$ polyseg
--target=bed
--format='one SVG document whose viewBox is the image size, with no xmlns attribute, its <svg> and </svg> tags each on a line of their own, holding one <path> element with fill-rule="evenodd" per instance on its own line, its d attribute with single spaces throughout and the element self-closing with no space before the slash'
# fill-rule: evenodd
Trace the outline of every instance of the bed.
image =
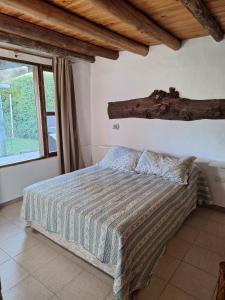
<svg viewBox="0 0 225 300">
<path fill-rule="evenodd" d="M 209 190 L 203 174 L 197 166 L 193 167 L 187 187 L 153 175 L 147 175 L 125 172 L 109 168 L 102 168 L 96 165 L 84 169 L 43 181 L 28 187 L 24 191 L 24 197 L 21 214 L 23 219 L 32 227 L 110 275 L 114 278 L 114 292 L 116 300 L 123 300 L 132 299 L 132 292 L 143 288 L 149 283 L 153 268 L 162 254 L 168 241 L 176 232 L 187 217 L 196 206 L 205 203 L 209 204 L 211 200 Z"/>
</svg>

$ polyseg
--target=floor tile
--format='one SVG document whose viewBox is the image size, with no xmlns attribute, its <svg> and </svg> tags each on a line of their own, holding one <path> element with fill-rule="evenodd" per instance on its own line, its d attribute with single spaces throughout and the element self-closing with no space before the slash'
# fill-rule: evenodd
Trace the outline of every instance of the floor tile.
<svg viewBox="0 0 225 300">
<path fill-rule="evenodd" d="M 18 220 L 20 219 L 20 215 L 22 203 L 22 201 L 20 201 L 15 203 L 14 203 L 6 206 L 1 209 L 0 214 L 1 216 L 5 217 L 10 220 Z"/>
<path fill-rule="evenodd" d="M 21 230 L 19 229 L 14 225 L 10 223 L 4 223 L 6 224 L 1 224 L 0 227 L 0 242 L 1 242 L 21 232 Z"/>
<path fill-rule="evenodd" d="M 3 292 L 14 286 L 26 277 L 28 274 L 25 270 L 14 261 L 13 260 L 9 260 L 2 264 L 1 263 L 0 270 L 0 274 Z"/>
<path fill-rule="evenodd" d="M 189 226 L 195 229 L 202 230 L 206 224 L 208 220 L 206 220 L 203 218 L 202 218 L 195 214 L 194 214 L 190 216 L 189 216 L 187 220 L 186 220 L 184 224 Z"/>
<path fill-rule="evenodd" d="M 198 231 L 195 229 L 187 225 L 183 224 L 183 225 L 180 229 L 176 235 L 176 237 L 180 238 L 190 243 L 193 243 L 196 238 L 198 234 Z"/>
<path fill-rule="evenodd" d="M 74 262 L 82 268 L 88 268 L 87 264 L 88 265 L 89 265 L 88 263 L 79 257 L 69 251 L 65 250 L 66 251 L 62 252 L 62 255 L 66 257 Z"/>
<path fill-rule="evenodd" d="M 58 293 L 57 294 L 60 298 L 68 300 L 75 300 L 73 299 L 80 300 L 103 300 L 111 291 L 111 287 L 108 286 L 91 274 L 85 271 L 83 271 L 80 275 L 73 280 Z"/>
<path fill-rule="evenodd" d="M 157 266 L 154 268 L 153 273 L 154 274 L 158 277 L 166 281 L 168 281 L 171 277 L 179 265 L 180 263 L 180 261 L 174 258 L 169 256 L 170 255 L 166 255 L 162 257 L 161 257 L 159 261 Z"/>
<path fill-rule="evenodd" d="M 115 298 L 113 294 L 113 292 L 112 292 L 108 295 L 107 296 L 104 300 L 115 300 Z"/>
<path fill-rule="evenodd" d="M 52 248 L 57 252 L 60 253 L 64 251 L 64 248 L 59 245 L 42 234 L 40 233 L 35 232 L 37 233 L 34 233 L 34 237 L 39 240 L 39 241 Z"/>
<path fill-rule="evenodd" d="M 30 276 L 31 277 L 29 277 L 22 281 L 14 287 L 9 290 L 5 293 L 3 295 L 4 300 L 45 300 L 50 299 L 53 295 L 46 287 L 36 280 Z"/>
<path fill-rule="evenodd" d="M 53 292 L 56 292 L 60 290 L 74 278 L 80 274 L 82 270 L 80 267 L 65 257 L 61 255 L 58 255 L 57 257 L 46 264 L 37 271 L 33 273 L 33 276 L 40 281 Z"/>
<path fill-rule="evenodd" d="M 9 222 L 10 220 L 5 217 L 0 215 L 0 225 L 4 224 Z"/>
<path fill-rule="evenodd" d="M 57 296 L 55 295 L 48 300 L 63 300 L 61 299 Z"/>
<path fill-rule="evenodd" d="M 196 298 L 195 298 L 190 295 L 189 295 L 183 291 L 169 284 L 163 292 L 161 296 L 160 295 L 159 300 L 196 300 Z M 147 300 L 147 299 L 148 298 L 144 299 Z M 156 297 L 155 300 L 157 299 Z"/>
<path fill-rule="evenodd" d="M 225 256 L 225 239 L 223 238 L 218 237 L 208 233 L 200 231 L 194 243 L 195 244 L 202 247 L 215 252 L 219 254 L 220 255 Z"/>
<path fill-rule="evenodd" d="M 8 239 L 5 240 L 1 242 L 0 247 L 2 249 L 9 255 L 13 257 L 17 255 L 25 250 L 30 248 L 38 244 L 40 242 L 36 239 L 35 239 L 25 232 L 21 232 L 20 234 L 14 235 Z"/>
<path fill-rule="evenodd" d="M 81 267 L 83 269 L 92 274 L 96 277 L 101 280 L 107 284 L 112 286 L 113 284 L 113 278 L 107 274 L 98 269 L 72 253 L 66 250 L 61 254 L 71 260 Z"/>
<path fill-rule="evenodd" d="M 170 282 L 173 285 L 200 300 L 210 300 L 213 295 L 217 280 L 214 276 L 208 274 L 190 265 L 183 262 L 178 268 L 172 278 Z"/>
<path fill-rule="evenodd" d="M 154 300 L 158 299 L 164 289 L 166 285 L 166 281 L 163 280 L 153 275 L 150 282 L 149 286 L 137 292 L 135 296 L 135 300 Z"/>
<path fill-rule="evenodd" d="M 216 286 L 212 299 L 210 300 L 216 300 L 217 294 L 217 288 Z"/>
<path fill-rule="evenodd" d="M 225 224 L 225 214 L 224 212 L 214 211 L 213 211 L 210 216 L 209 219 L 209 220 L 223 224 Z"/>
<path fill-rule="evenodd" d="M 15 226 L 20 228 L 24 230 L 24 229 L 28 228 L 26 222 L 22 220 L 13 220 L 15 221 L 11 221 L 14 226 L 15 224 Z"/>
<path fill-rule="evenodd" d="M 223 224 L 211 221 L 208 221 L 204 228 L 204 232 L 205 231 L 212 234 L 220 237 L 225 238 L 225 224 Z"/>
<path fill-rule="evenodd" d="M 208 221 L 213 213 L 213 210 L 211 209 L 206 208 L 202 207 L 198 207 L 196 210 L 195 209 L 191 215 L 191 216 L 195 216 L 193 217 L 204 219 L 206 221 Z"/>
<path fill-rule="evenodd" d="M 184 259 L 184 261 L 209 273 L 210 273 L 215 276 L 218 276 L 219 270 L 219 263 L 224 260 L 224 257 L 217 254 L 206 249 L 193 245 L 189 252 L 187 254 Z"/>
<path fill-rule="evenodd" d="M 6 253 L 0 249 L 0 264 L 4 263 L 5 262 L 10 259 L 12 258 Z"/>
<path fill-rule="evenodd" d="M 84 267 L 87 272 L 90 273 L 99 279 L 103 282 L 109 285 L 109 286 L 113 286 L 113 282 L 114 282 L 113 278 L 104 272 L 95 267 L 90 264 L 85 264 L 85 266 Z"/>
<path fill-rule="evenodd" d="M 184 240 L 177 237 L 175 237 L 168 243 L 166 253 L 173 257 L 177 258 L 178 259 L 182 260 L 188 251 L 191 247 L 191 243 L 188 242 Z"/>
<path fill-rule="evenodd" d="M 54 249 L 48 246 L 41 243 L 37 246 L 36 246 L 24 251 L 20 254 L 14 257 L 15 260 L 27 270 L 30 272 L 34 272 L 50 261 L 55 258 L 58 254 Z"/>
</svg>

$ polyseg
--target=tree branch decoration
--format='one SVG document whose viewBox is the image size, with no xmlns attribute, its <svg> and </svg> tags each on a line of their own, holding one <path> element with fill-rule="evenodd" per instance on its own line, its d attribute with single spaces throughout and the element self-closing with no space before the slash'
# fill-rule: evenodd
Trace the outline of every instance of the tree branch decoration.
<svg viewBox="0 0 225 300">
<path fill-rule="evenodd" d="M 168 120 L 175 120 L 190 121 L 204 119 L 225 119 L 225 99 L 199 100 L 193 100 L 185 98 L 181 98 L 178 91 L 174 88 L 170 86 L 169 93 L 161 90 L 156 90 L 148 97 L 142 98 L 123 101 L 109 102 L 108 105 L 108 114 L 110 119 L 129 118 L 163 119 Z"/>
</svg>

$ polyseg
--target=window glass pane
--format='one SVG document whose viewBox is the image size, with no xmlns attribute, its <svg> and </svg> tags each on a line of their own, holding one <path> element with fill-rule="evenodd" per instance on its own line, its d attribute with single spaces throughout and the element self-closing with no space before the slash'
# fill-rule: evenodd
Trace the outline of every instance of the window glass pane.
<svg viewBox="0 0 225 300">
<path fill-rule="evenodd" d="M 54 85 L 53 72 L 44 71 L 44 86 L 45 92 L 46 110 L 48 112 L 53 112 L 55 111 L 54 102 Z"/>
<path fill-rule="evenodd" d="M 47 116 L 47 120 L 48 134 L 48 141 L 49 151 L 50 153 L 55 152 L 57 151 L 56 144 L 56 121 L 55 116 Z"/>
<path fill-rule="evenodd" d="M 39 135 L 35 97 L 35 89 L 33 75 L 33 67 L 29 65 L 0 60 L 0 165 L 4 164 L 8 164 L 20 161 L 27 160 L 39 157 L 40 155 Z"/>
</svg>

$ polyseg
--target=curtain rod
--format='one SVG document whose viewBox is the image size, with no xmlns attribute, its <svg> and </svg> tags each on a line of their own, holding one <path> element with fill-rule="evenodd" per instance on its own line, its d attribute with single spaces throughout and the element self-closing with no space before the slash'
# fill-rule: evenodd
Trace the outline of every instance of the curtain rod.
<svg viewBox="0 0 225 300">
<path fill-rule="evenodd" d="M 2 46 L 0 44 L 0 51 L 1 49 L 11 51 L 15 53 L 15 57 L 17 58 L 17 53 L 20 54 L 25 54 L 33 56 L 42 58 L 46 59 L 50 59 L 51 61 L 52 57 L 51 56 L 47 56 L 40 54 L 36 54 L 32 52 L 28 51 L 21 50 L 19 49 L 13 48 Z"/>
<path fill-rule="evenodd" d="M 17 57 L 17 53 L 20 54 L 26 54 L 28 55 L 37 57 L 47 59 L 52 60 L 53 56 L 46 56 L 43 54 L 36 54 L 32 52 L 28 51 L 26 51 L 14 48 L 7 47 L 0 45 L 0 51 L 1 49 L 11 51 L 15 53 L 14 55 L 16 59 Z M 84 59 L 76 58 L 71 58 L 71 62 L 74 63 L 78 62 Z"/>
</svg>

